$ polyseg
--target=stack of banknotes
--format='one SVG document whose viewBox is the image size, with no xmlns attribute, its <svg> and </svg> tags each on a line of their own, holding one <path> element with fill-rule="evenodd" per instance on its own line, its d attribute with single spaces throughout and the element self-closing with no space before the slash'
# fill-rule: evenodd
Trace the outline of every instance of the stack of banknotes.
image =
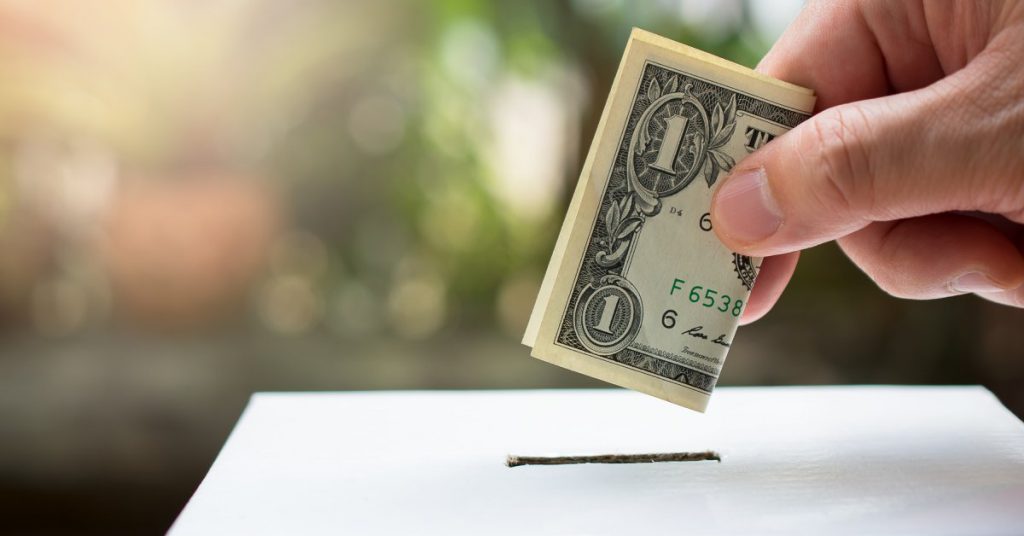
<svg viewBox="0 0 1024 536">
<path fill-rule="evenodd" d="M 713 191 L 738 160 L 809 117 L 816 99 L 812 91 L 773 78 L 643 30 L 632 31 L 559 236 L 523 340 L 537 358 L 618 385 L 646 393 L 698 411 L 704 411 L 722 367 L 762 261 L 728 250 L 715 236 L 709 211 Z"/>
</svg>

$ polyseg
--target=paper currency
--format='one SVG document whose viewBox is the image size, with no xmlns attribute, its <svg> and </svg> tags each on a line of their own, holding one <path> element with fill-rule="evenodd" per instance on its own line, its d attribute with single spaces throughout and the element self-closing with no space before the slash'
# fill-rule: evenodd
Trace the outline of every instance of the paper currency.
<svg viewBox="0 0 1024 536">
<path fill-rule="evenodd" d="M 712 233 L 709 211 L 713 190 L 736 161 L 807 118 L 814 105 L 813 91 L 780 81 L 656 35 L 636 29 L 631 34 L 543 282 L 523 342 L 533 348 L 532 356 L 599 379 L 643 392 L 698 411 L 706 409 L 761 261 L 731 252 Z"/>
</svg>

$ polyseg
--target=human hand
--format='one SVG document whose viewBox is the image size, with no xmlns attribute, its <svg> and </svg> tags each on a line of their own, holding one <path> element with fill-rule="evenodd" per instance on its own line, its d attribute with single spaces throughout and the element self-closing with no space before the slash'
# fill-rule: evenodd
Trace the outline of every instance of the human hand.
<svg viewBox="0 0 1024 536">
<path fill-rule="evenodd" d="M 900 298 L 929 299 L 968 293 L 1013 306 L 1024 306 L 1024 2 L 973 2 L 858 0 L 845 2 L 811 1 L 757 68 L 774 77 L 816 90 L 818 114 L 738 163 L 717 191 L 712 204 L 712 221 L 719 238 L 734 251 L 765 258 L 742 320 L 745 324 L 763 316 L 774 304 L 795 270 L 799 250 L 832 240 L 885 291 Z"/>
</svg>

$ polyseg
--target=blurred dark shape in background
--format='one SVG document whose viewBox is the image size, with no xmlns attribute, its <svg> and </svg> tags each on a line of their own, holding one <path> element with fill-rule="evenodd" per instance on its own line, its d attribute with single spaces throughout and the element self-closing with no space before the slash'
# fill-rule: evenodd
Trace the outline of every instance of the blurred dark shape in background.
<svg viewBox="0 0 1024 536">
<path fill-rule="evenodd" d="M 239 0 L 204 2 L 111 0 L 100 6 L 85 2 L 7 2 L 0 7 L 0 500 L 0 531 L 66 534 L 152 533 L 165 530 L 201 479 L 252 391 L 599 386 L 596 381 L 532 360 L 518 343 L 561 219 L 630 28 L 636 25 L 752 66 L 799 9 L 799 2 L 747 2 L 736 0 L 329 1 Z M 895 300 L 882 294 L 831 245 L 805 252 L 794 282 L 774 312 L 738 336 L 720 384 L 983 383 L 1020 415 L 1024 410 L 1024 313 L 967 297 L 924 303 Z"/>
</svg>

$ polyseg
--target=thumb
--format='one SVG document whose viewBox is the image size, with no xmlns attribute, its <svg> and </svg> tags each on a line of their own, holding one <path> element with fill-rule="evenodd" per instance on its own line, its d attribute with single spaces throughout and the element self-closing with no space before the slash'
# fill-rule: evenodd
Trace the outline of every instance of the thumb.
<svg viewBox="0 0 1024 536">
<path fill-rule="evenodd" d="M 993 118 L 1007 115 L 985 113 L 977 102 L 967 108 L 963 103 L 978 98 L 966 92 L 976 90 L 961 80 L 948 78 L 929 87 L 912 92 L 846 104 L 824 110 L 738 163 L 716 191 L 712 204 L 712 222 L 717 235 L 730 249 L 752 255 L 765 256 L 792 252 L 845 236 L 877 221 L 889 221 L 954 210 L 977 210 L 999 213 L 1019 212 L 1024 203 L 1022 189 L 1005 182 L 1018 176 L 999 164 L 1019 157 L 998 153 L 1009 144 L 1000 140 Z M 980 77 L 968 67 L 957 74 L 973 76 L 976 83 Z"/>
</svg>

